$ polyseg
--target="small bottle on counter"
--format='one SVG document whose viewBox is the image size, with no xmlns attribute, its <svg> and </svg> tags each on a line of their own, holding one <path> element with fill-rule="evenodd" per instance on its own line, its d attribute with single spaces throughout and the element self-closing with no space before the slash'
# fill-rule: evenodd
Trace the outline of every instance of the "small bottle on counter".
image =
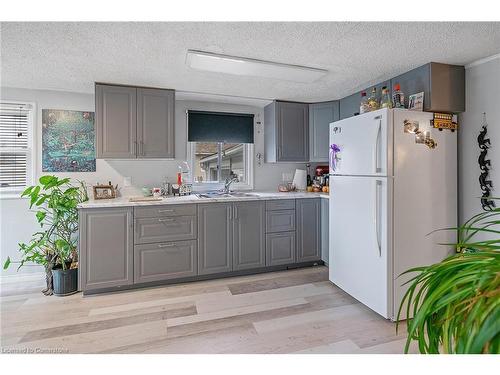
<svg viewBox="0 0 500 375">
<path fill-rule="evenodd" d="M 380 102 L 380 108 L 392 108 L 392 101 L 389 92 L 389 90 L 385 85 L 382 89 L 382 94 Z"/>
<path fill-rule="evenodd" d="M 370 111 L 370 108 L 368 103 L 368 99 L 366 95 L 366 92 L 362 92 L 361 95 L 360 111 L 359 113 L 361 114 L 366 113 Z"/>
<path fill-rule="evenodd" d="M 378 100 L 376 87 L 375 86 L 372 90 L 370 97 L 368 99 L 368 105 L 369 111 L 373 111 L 379 109 L 379 100 Z"/>
<path fill-rule="evenodd" d="M 392 97 L 393 104 L 393 108 L 405 108 L 404 101 L 404 94 L 400 89 L 400 84 L 398 83 L 394 85 L 394 89 Z"/>
</svg>

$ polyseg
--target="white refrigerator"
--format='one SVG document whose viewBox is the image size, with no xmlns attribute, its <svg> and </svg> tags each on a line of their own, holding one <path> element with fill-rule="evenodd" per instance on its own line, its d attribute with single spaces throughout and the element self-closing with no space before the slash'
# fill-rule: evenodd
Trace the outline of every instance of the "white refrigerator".
<svg viewBox="0 0 500 375">
<path fill-rule="evenodd" d="M 339 121 L 330 124 L 329 277 L 330 281 L 385 318 L 395 320 L 403 296 L 408 287 L 403 285 L 411 276 L 400 274 L 410 268 L 435 263 L 441 260 L 453 251 L 452 246 L 438 243 L 454 243 L 457 234 L 452 231 L 431 232 L 437 229 L 457 226 L 457 132 L 432 128 L 433 114 L 402 109 L 382 109 Z M 417 143 L 427 138 L 427 143 Z M 432 140 L 437 145 L 431 149 Z"/>
</svg>

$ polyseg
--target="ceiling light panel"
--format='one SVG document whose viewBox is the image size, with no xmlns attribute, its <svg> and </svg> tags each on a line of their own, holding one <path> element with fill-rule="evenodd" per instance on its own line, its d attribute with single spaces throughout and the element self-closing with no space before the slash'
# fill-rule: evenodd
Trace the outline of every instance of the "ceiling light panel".
<svg viewBox="0 0 500 375">
<path fill-rule="evenodd" d="M 328 73 L 327 70 L 301 66 L 271 62 L 267 61 L 216 54 L 208 52 L 192 50 L 188 50 L 187 54 L 186 63 L 189 67 L 198 70 L 244 76 L 262 77 L 304 83 L 310 83 L 319 79 Z"/>
</svg>

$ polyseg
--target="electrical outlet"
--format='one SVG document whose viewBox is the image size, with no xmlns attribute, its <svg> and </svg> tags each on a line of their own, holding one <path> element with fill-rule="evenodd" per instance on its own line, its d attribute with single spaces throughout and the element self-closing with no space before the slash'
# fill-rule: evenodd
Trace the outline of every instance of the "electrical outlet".
<svg viewBox="0 0 500 375">
<path fill-rule="evenodd" d="M 123 182 L 123 186 L 126 187 L 130 187 L 132 185 L 131 181 L 131 177 L 124 177 Z"/>
</svg>

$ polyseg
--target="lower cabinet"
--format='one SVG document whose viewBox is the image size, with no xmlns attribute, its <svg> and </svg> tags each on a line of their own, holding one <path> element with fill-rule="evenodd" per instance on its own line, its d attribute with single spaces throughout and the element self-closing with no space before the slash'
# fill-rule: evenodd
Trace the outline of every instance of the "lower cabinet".
<svg viewBox="0 0 500 375">
<path fill-rule="evenodd" d="M 295 263 L 296 259 L 296 236 L 294 231 L 290 232 L 268 233 L 266 235 L 266 265 L 269 266 L 281 265 Z"/>
<path fill-rule="evenodd" d="M 98 289 L 125 286 L 133 283 L 133 213 L 132 208 L 107 208 L 103 209 L 80 210 L 80 236 L 79 240 L 81 279 L 81 287 L 84 291 Z"/>
<path fill-rule="evenodd" d="M 232 269 L 232 233 L 233 229 L 232 222 L 232 203 L 208 203 L 198 205 L 198 274 L 203 275 L 215 273 L 230 272 Z"/>
<path fill-rule="evenodd" d="M 180 205 L 169 207 L 140 207 L 135 209 L 127 207 L 81 209 L 79 213 L 80 227 L 80 284 L 83 292 L 92 292 L 104 289 L 125 287 L 129 285 L 245 270 L 321 260 L 321 202 L 319 198 L 281 200 L 202 203 L 194 205 Z"/>
<path fill-rule="evenodd" d="M 195 240 L 183 241 L 140 245 L 136 245 L 134 249 L 134 277 L 135 283 L 149 282 L 194 276 L 197 274 L 197 244 Z"/>
<path fill-rule="evenodd" d="M 264 267 L 266 263 L 265 254 L 265 242 L 264 238 L 265 230 L 265 203 L 260 201 L 252 202 L 245 202 L 233 203 L 233 270 L 239 270 Z"/>
<path fill-rule="evenodd" d="M 320 260 L 321 256 L 321 203 L 320 198 L 315 198 L 311 199 L 296 199 L 296 219 L 297 241 L 297 262 L 302 262 Z"/>
</svg>

